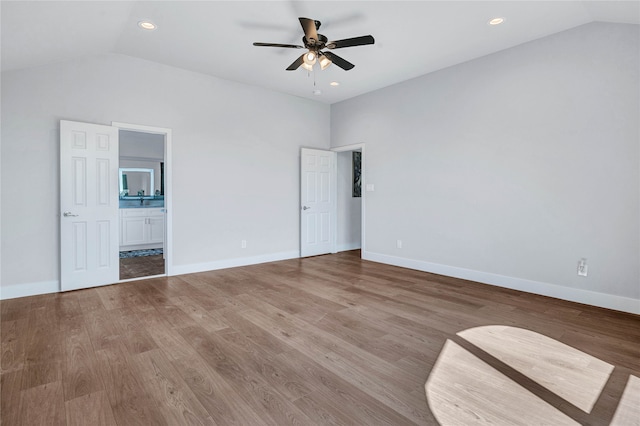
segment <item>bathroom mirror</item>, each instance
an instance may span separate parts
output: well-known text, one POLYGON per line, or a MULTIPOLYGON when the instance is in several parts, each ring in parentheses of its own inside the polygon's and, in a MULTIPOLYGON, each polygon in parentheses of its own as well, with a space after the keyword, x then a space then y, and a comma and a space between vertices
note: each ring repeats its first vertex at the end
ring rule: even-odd
POLYGON ((132 197, 143 196, 154 196, 154 169, 150 168, 119 168, 119 189, 121 197, 132 196, 132 197))

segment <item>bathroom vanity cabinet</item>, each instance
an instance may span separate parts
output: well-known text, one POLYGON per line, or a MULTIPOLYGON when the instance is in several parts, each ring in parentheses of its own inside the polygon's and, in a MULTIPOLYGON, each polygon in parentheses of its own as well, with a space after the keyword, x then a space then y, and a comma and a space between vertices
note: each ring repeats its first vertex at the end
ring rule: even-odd
POLYGON ((164 208, 124 208, 120 210, 120 251, 157 248, 162 248, 164 240, 164 208))

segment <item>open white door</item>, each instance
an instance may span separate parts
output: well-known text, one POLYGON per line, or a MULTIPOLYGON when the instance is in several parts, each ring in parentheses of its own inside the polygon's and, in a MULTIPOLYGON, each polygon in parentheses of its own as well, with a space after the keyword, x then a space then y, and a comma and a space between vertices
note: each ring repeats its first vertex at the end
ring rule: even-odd
POLYGON ((62 120, 60 124, 60 199, 61 215, 60 219, 61 261, 61 290, 65 291, 116 283, 119 279, 118 169, 119 162, 118 129, 115 127, 62 120))
POLYGON ((336 192, 336 162, 337 156, 335 152, 329 151, 301 148, 301 208, 300 212, 301 234, 301 257, 306 257, 335 252, 336 218, 337 213, 336 192))

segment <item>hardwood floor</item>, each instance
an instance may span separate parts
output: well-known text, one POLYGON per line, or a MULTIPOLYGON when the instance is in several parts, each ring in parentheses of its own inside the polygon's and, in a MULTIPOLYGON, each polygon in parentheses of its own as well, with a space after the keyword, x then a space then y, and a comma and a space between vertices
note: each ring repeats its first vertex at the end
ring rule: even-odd
MULTIPOLYGON (((637 407, 640 371, 640 316, 632 315, 360 260, 358 251, 172 277, 164 277, 78 291, 1 301, 1 425, 149 425, 234 424, 238 425, 333 424, 464 424, 456 414, 475 410, 462 397, 476 385, 485 386, 494 380, 536 395, 537 407, 547 407, 580 424, 606 425, 637 407), (545 352, 529 357, 538 346, 555 350, 548 362, 558 363, 564 347, 585 354, 566 360, 566 370, 591 369, 580 360, 593 358, 608 364, 601 392, 595 391, 593 408, 586 411, 534 381, 516 362, 518 344, 501 346, 494 332, 485 352, 475 345, 482 334, 466 330, 491 324, 510 327, 477 329, 484 331, 525 329, 539 334, 523 356, 545 363, 545 352), (434 387, 455 383, 455 396, 463 406, 455 406, 435 387, 438 398, 427 401, 424 388, 428 378, 434 387), (627 411, 615 413, 622 398, 627 411), (444 408, 450 418, 436 417, 444 408)), ((537 418, 523 406, 514 406, 508 395, 497 400, 487 391, 481 401, 494 411, 496 422, 530 424, 537 418)))

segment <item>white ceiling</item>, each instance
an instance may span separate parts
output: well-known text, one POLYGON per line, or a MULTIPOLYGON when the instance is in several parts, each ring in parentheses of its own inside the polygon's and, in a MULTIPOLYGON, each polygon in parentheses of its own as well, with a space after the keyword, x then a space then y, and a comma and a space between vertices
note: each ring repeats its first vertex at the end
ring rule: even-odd
POLYGON ((360 1, 103 1, 1 1, 1 63, 3 71, 35 66, 101 53, 119 53, 328 103, 333 103, 551 34, 594 21, 640 24, 640 1, 360 1), (346 48, 332 51, 356 65, 350 72, 334 66, 309 74, 301 68, 292 72, 284 69, 301 54, 302 50, 251 46, 254 41, 301 44, 302 32, 297 17, 305 17, 322 21, 319 32, 334 40, 369 34, 375 36, 375 45, 346 48), (151 32, 138 29, 137 21, 150 19, 159 27, 151 32), (497 15, 506 19, 502 25, 491 27, 486 22, 497 15), (330 87, 330 81, 339 81, 339 87, 330 87), (322 95, 313 95, 313 89, 321 89, 322 95))

